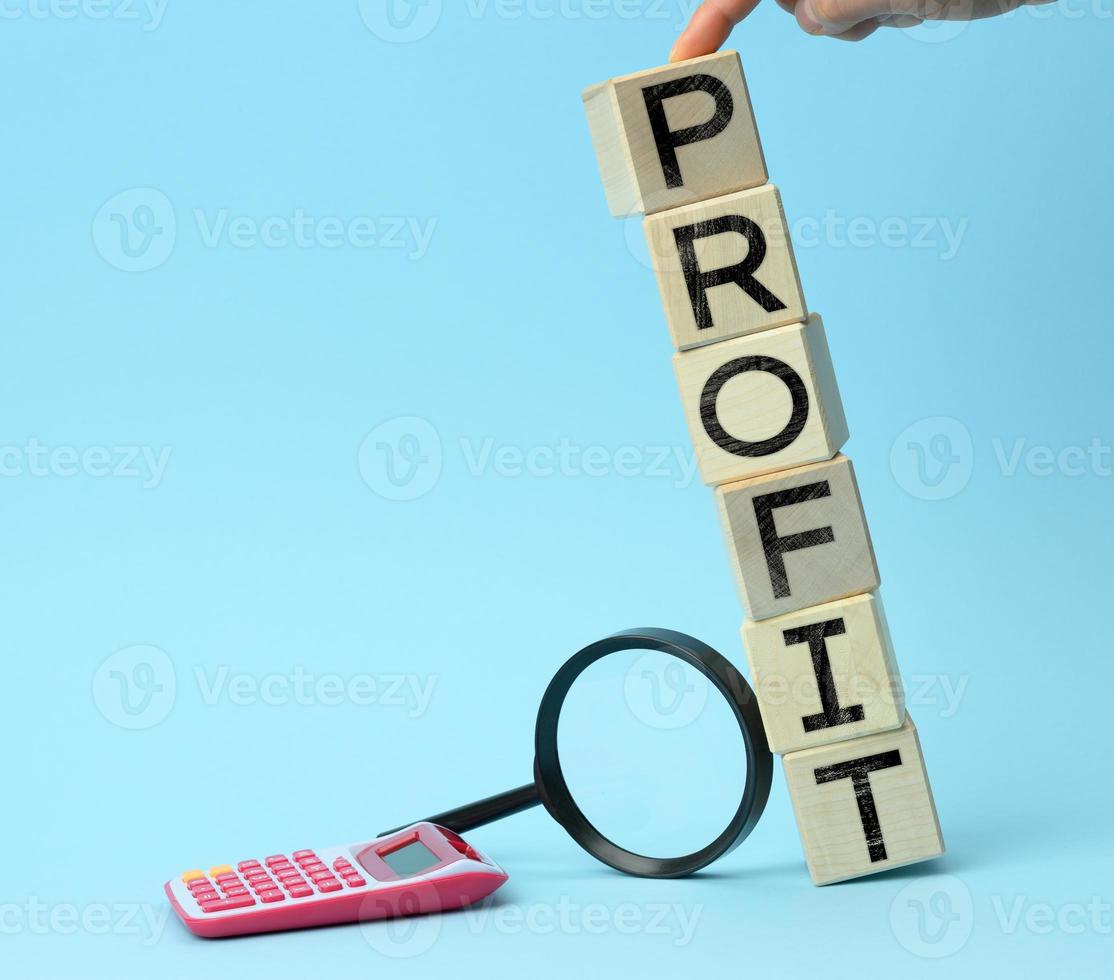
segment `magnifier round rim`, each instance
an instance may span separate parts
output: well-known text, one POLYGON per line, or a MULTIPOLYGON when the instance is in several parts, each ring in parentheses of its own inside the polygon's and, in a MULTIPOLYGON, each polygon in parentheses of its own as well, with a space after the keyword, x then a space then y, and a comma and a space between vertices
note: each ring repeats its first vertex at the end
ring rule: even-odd
POLYGON ((762 815, 771 787, 773 763, 756 699, 745 679, 727 659, 698 639, 676 631, 654 628, 643 628, 619 632, 587 646, 568 660, 551 681, 541 701, 535 732, 535 780, 544 807, 585 850, 604 863, 621 872, 645 877, 666 878, 690 875, 731 851, 747 837, 762 815), (723 832, 706 847, 686 855, 669 858, 648 857, 619 847, 594 827, 577 806, 562 772, 557 743, 557 731, 561 707, 574 682, 588 667, 609 654, 632 649, 653 650, 672 655, 698 669, 729 702, 744 738, 747 762, 746 782, 738 809, 723 832))

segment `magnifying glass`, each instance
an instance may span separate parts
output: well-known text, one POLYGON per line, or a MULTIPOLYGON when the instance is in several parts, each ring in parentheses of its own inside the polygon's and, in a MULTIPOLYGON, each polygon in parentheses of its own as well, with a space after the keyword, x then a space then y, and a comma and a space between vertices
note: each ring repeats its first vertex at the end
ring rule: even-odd
MULTIPOLYGON (((706 644, 686 634, 665 629, 647 628, 619 632, 589 645, 568 660, 551 681, 541 701, 535 729, 534 781, 520 787, 425 819, 460 834, 541 804, 583 849, 608 866, 627 874, 657 878, 681 877, 695 872, 735 849, 757 825, 766 804, 772 782, 772 759, 753 689, 728 660, 706 644), (619 846, 593 824, 575 798, 560 757, 558 729, 563 710, 572 712, 570 692, 584 673, 609 655, 633 651, 648 651, 680 661, 669 666, 698 674, 721 695, 742 736, 746 772, 741 795, 726 826, 707 845, 676 857, 652 857, 619 846)), ((722 783, 717 759, 690 759, 693 769, 722 783)))

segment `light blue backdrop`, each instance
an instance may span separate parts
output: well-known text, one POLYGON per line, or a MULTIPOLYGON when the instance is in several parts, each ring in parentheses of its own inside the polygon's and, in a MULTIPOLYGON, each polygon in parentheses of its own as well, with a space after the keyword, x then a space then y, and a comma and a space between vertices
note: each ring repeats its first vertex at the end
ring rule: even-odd
MULTIPOLYGON (((582 86, 662 62, 689 7, 672 0, 480 0, 387 9, 380 3, 4 0, 0 22, 0 315, 4 379, 0 400, 5 776, 0 952, 8 976, 178 977, 229 970, 281 977, 401 972, 414 976, 725 975, 925 976, 943 953, 960 976, 1094 974, 1111 956, 1110 634, 1111 475, 1110 164, 1114 115, 1110 0, 1076 0, 965 28, 881 33, 859 47, 808 38, 771 2, 737 33, 772 176, 784 192, 809 306, 825 315, 897 647, 951 852, 936 864, 822 890, 810 885, 779 766, 767 815, 748 843, 703 877, 680 882, 633 881, 598 867, 538 811, 473 834, 512 875, 493 908, 395 929, 350 927, 219 944, 196 941, 168 914, 160 883, 191 865, 367 837, 386 826, 525 781, 535 704, 554 667, 582 644, 621 627, 653 623, 691 631, 741 663, 740 612, 710 493, 693 478, 657 290, 640 252, 638 223, 608 219, 579 101, 582 86)), ((663 773, 684 763, 661 739, 663 773)))

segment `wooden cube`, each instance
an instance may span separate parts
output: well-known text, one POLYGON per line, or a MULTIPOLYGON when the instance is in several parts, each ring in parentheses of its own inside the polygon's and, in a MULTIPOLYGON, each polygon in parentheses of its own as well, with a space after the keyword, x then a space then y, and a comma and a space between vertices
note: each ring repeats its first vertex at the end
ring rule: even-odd
POLYGON ((682 403, 703 481, 712 486, 831 458, 849 437, 822 321, 815 315, 806 324, 795 324, 676 354, 674 362, 682 403))
POLYGON ((766 183, 767 171, 738 54, 732 50, 623 76, 588 88, 582 95, 611 214, 618 217, 660 211, 766 183))
POLYGON ((782 760, 810 874, 818 886, 938 857, 945 848, 915 726, 909 718, 902 727, 894 731, 791 753, 782 760))
POLYGON ((741 597, 751 619, 762 620, 861 593, 874 591, 880 583, 877 565, 851 462, 840 454, 835 459, 767 477, 737 482, 718 488, 716 494, 741 597))
POLYGON ((808 314, 778 188, 767 185, 647 217, 643 225, 673 344, 679 351, 804 320, 808 314))
POLYGON ((770 749, 781 754, 900 728, 905 718, 903 690, 880 596, 870 593, 811 607, 767 620, 745 622, 741 630, 770 749))

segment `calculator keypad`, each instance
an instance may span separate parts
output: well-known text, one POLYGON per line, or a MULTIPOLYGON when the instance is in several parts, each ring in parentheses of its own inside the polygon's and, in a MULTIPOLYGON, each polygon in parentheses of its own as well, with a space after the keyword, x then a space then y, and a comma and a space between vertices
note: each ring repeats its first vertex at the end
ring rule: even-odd
POLYGON ((295 851, 290 857, 279 854, 269 856, 262 862, 253 859, 239 862, 234 868, 229 865, 217 865, 210 868, 208 874, 200 870, 183 872, 182 880, 202 911, 206 914, 284 902, 287 898, 296 899, 339 893, 346 888, 361 888, 368 882, 347 858, 337 858, 330 869, 311 848, 295 851))

